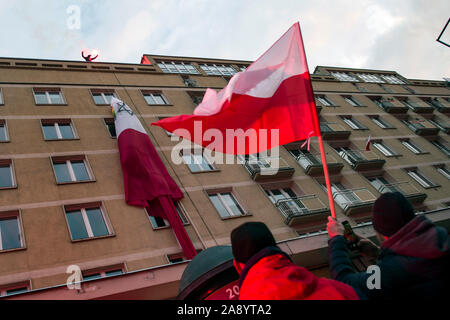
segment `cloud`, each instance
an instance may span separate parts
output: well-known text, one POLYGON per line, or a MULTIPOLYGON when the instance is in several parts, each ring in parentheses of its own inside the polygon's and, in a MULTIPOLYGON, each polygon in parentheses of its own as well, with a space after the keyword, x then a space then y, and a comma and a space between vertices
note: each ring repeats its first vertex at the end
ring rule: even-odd
POLYGON ((5 45, 0 48, 0 56, 79 60, 82 47, 97 48, 102 52, 101 61, 127 62, 138 63, 143 53, 182 56, 209 57, 232 59, 253 60, 259 56, 295 22, 300 21, 310 70, 320 65, 389 70, 394 70, 407 77, 437 79, 450 75, 450 49, 435 41, 446 21, 449 7, 447 0, 395 0, 362 0, 358 1, 340 0, 321 0, 309 1, 287 0, 275 2, 271 0, 154 0, 150 1, 88 0, 33 1, 27 0, 16 1, 0 0, 0 37, 5 45), (66 24, 68 16, 66 10, 71 3, 81 7, 81 30, 68 30, 66 24))

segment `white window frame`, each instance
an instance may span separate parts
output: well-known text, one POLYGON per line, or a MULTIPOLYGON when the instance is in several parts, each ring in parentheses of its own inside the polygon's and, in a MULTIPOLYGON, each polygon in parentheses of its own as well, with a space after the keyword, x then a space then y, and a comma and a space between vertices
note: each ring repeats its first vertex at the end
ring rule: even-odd
POLYGON ((324 96, 316 96, 315 98, 324 106, 328 107, 335 106, 335 105, 328 97, 324 96))
POLYGON ((357 73, 356 75, 362 80, 365 82, 372 83, 385 83, 385 81, 384 81, 378 77, 378 76, 374 74, 364 73, 357 73))
POLYGON ((101 205, 98 207, 91 207, 87 208, 88 209, 99 209, 102 215, 102 217, 108 232, 108 234, 103 236, 94 236, 88 217, 87 217, 86 208, 79 208, 81 209, 73 210, 68 210, 64 209, 66 217, 67 224, 69 229, 70 236, 72 241, 80 241, 90 239, 100 238, 104 237, 111 236, 113 233, 111 229, 110 224, 108 219, 106 219, 105 213, 101 205), (77 239, 73 239, 71 230, 69 222, 67 218, 67 214, 68 212, 72 212, 74 211, 80 211, 83 219, 84 225, 88 234, 88 238, 77 239))
POLYGON ((5 119, 3 124, 0 123, 0 127, 3 127, 5 131, 5 140, 0 140, 0 143, 5 142, 9 142, 10 140, 8 129, 7 122, 5 119))
POLYGON ((443 166, 441 167, 436 167, 436 170, 446 178, 449 180, 450 180, 450 170, 446 168, 448 167, 443 166))
POLYGON ((148 105, 168 105, 169 103, 167 99, 164 95, 163 93, 157 92, 143 92, 144 99, 148 105), (155 100, 154 95, 157 95, 161 97, 161 98, 164 102, 163 104, 157 103, 156 102, 156 98, 155 100), (149 103, 149 102, 146 97, 146 96, 150 96, 151 98, 155 103, 149 103))
MULTIPOLYGON (((89 177, 89 180, 82 180, 80 181, 76 180, 76 176, 74 170, 73 170, 71 161, 82 161, 80 160, 66 160, 65 163, 68 169, 69 175, 71 179, 71 181, 67 182, 59 182, 56 173, 56 171, 53 166, 54 173, 56 178, 57 184, 63 184, 75 182, 88 182, 93 181, 93 177, 90 169, 87 163, 86 159, 85 159, 83 160, 82 160, 89 177)), ((56 164, 62 164, 64 162, 58 162, 57 160, 56 164)), ((55 163, 52 158, 52 165, 54 165, 55 163)))
POLYGON ((33 95, 35 100, 35 104, 38 105, 65 105, 67 104, 64 96, 61 90, 57 91, 35 90, 33 88, 33 95), (62 102, 63 103, 52 103, 50 97, 49 92, 55 93, 53 92, 58 92, 61 98, 62 102), (35 94, 38 93, 45 93, 47 101, 47 103, 37 103, 36 95, 35 94))
POLYGON ((448 156, 450 156, 450 148, 445 145, 445 144, 438 140, 433 140, 429 142, 440 150, 443 153, 448 156))
MULTIPOLYGON (((96 105, 106 105, 110 105, 110 104, 105 96, 105 93, 112 93, 110 92, 92 92, 91 90, 91 95, 93 100, 96 105), (104 101, 104 103, 102 104, 101 103, 99 104, 95 101, 94 95, 98 95, 99 93, 104 101)), ((118 97, 115 91, 113 93, 112 91, 113 97, 118 98, 118 97)))
POLYGON ((438 186, 431 181, 431 180, 426 177, 421 173, 416 170, 418 169, 408 169, 407 172, 407 174, 411 177, 423 187, 426 188, 430 188, 438 186))
POLYGON ((363 106, 357 99, 352 96, 345 96, 343 97, 345 101, 355 107, 359 107, 363 106))
POLYGON ((371 120, 381 128, 383 129, 387 129, 394 128, 394 127, 383 119, 379 119, 381 118, 377 116, 375 117, 370 117, 371 120))
POLYGON ((4 167, 8 166, 10 170, 11 178, 11 186, 7 187, 0 187, 0 190, 5 189, 9 189, 18 187, 17 186, 14 171, 14 165, 12 160, 11 159, 11 163, 6 165, 7 164, 0 164, 0 167, 4 167))
POLYGON ((164 73, 179 74, 202 74, 195 67, 195 66, 190 63, 185 63, 181 61, 173 62, 175 61, 159 61, 161 62, 157 62, 157 63, 159 67, 164 73), (170 64, 177 70, 177 72, 173 72, 169 71, 172 70, 165 65, 170 64), (178 65, 182 65, 187 71, 181 70, 178 66, 178 65), (160 64, 162 64, 164 68, 161 68, 160 64), (195 72, 191 71, 195 69, 195 72), (193 68, 186 67, 189 66, 193 68), (164 69, 168 71, 164 71, 164 70, 164 69))
POLYGON ((0 216, 0 220, 1 219, 15 218, 17 223, 18 230, 20 239, 20 247, 16 248, 8 249, 3 249, 2 238, 1 234, 2 232, 0 227, 0 252, 5 251, 10 251, 22 249, 25 247, 24 236, 22 226, 22 224, 21 215, 19 211, 17 214, 13 214, 4 217, 0 216))
POLYGON ((381 75, 381 79, 382 78, 387 82, 391 84, 404 84, 406 83, 396 77, 395 75, 381 75))
POLYGON ((342 119, 351 129, 356 130, 361 130, 368 129, 364 126, 358 121, 349 116, 342 116, 342 119))
POLYGON ((357 78, 350 75, 344 72, 331 72, 332 76, 336 78, 337 80, 342 81, 359 82, 359 80, 357 78))
POLYGON ((384 142, 378 141, 374 141, 372 144, 374 147, 378 149, 381 153, 387 157, 397 156, 398 154, 396 153, 383 143, 384 142))
MULTIPOLYGON (((177 210, 178 208, 177 213, 179 214, 181 221, 184 226, 189 225, 190 223, 187 217, 186 211, 184 206, 179 201, 173 204, 177 210)), ((167 219, 163 219, 165 225, 163 226, 157 226, 157 225, 153 223, 152 217, 155 218, 149 214, 146 208, 144 208, 145 211, 148 216, 153 229, 155 230, 164 229, 170 227, 170 223, 167 219)))
POLYGON ((207 75, 232 76, 237 73, 235 69, 230 65, 226 65, 220 64, 219 65, 213 64, 200 64, 200 67, 207 75), (228 71, 223 72, 220 68, 224 68, 228 71), (230 69, 233 71, 229 71, 230 69))
POLYGON ((189 150, 183 150, 188 152, 186 153, 182 151, 181 154, 183 161, 188 167, 191 172, 194 173, 207 172, 216 171, 217 169, 207 156, 203 153, 203 150, 201 153, 197 153, 189 150), (201 156, 202 158, 207 164, 211 168, 208 170, 204 170, 203 168, 195 156, 201 156), (196 171, 192 171, 190 167, 190 165, 194 165, 200 170, 196 171), (188 164, 185 159, 185 157, 190 157, 191 160, 193 160, 193 164, 192 161, 188 164))
MULTIPOLYGON (((236 217, 246 216, 247 214, 246 210, 244 208, 238 200, 233 191, 224 191, 222 192, 212 193, 208 193, 208 197, 215 195, 218 196, 219 199, 222 204, 226 210, 228 214, 228 216, 227 217, 223 217, 219 214, 220 219, 224 219, 236 217), (242 213, 237 214, 233 213, 229 206, 227 204, 222 198, 222 194, 225 194, 228 193, 231 195, 233 199, 239 207, 241 209, 242 213)), ((218 210, 215 206, 213 202, 212 204, 213 206, 218 212, 218 210)), ((211 203, 213 201, 210 199, 211 203)))
POLYGON ((55 128, 57 137, 57 139, 50 139, 46 138, 44 128, 45 125, 50 125, 48 124, 43 124, 41 121, 41 126, 43 131, 44 137, 44 139, 47 141, 60 140, 75 140, 77 139, 77 135, 72 122, 71 120, 69 125, 72 131, 73 137, 74 138, 63 138, 61 132, 59 128, 59 124, 58 122, 54 122, 53 124, 55 128))
POLYGON ((413 143, 409 140, 401 140, 401 144, 405 146, 408 149, 415 154, 420 154, 425 153, 422 149, 415 144, 413 143))

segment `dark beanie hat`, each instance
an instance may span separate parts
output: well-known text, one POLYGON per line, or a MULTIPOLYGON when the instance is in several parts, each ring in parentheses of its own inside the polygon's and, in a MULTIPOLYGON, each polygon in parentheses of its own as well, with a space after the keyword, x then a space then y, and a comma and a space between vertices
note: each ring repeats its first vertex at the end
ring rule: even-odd
POLYGON ((372 218, 373 228, 378 232, 385 236, 389 237, 393 235, 415 217, 413 208, 410 202, 399 192, 389 192, 383 194, 375 201, 373 209, 373 216, 372 218))
POLYGON ((236 261, 243 263, 245 263, 255 254, 259 251, 269 246, 276 246, 275 240, 272 234, 266 225, 261 222, 247 222, 234 229, 231 233, 231 242, 233 255, 236 261))

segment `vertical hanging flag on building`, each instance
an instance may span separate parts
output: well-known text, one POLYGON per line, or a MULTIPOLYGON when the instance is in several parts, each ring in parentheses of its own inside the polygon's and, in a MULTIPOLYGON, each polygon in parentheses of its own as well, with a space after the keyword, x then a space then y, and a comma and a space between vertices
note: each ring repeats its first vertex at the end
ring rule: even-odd
POLYGON ((371 138, 370 134, 369 136, 366 143, 366 149, 365 147, 366 151, 370 151, 371 138))
POLYGON ((174 205, 174 201, 178 201, 183 197, 183 193, 167 171, 145 130, 140 122, 129 107, 123 102, 113 97, 111 101, 112 112, 114 117, 124 181, 125 199, 127 204, 147 208, 148 213, 153 216, 167 219, 173 230, 179 243, 183 250, 186 257, 190 259, 196 255, 196 251, 183 225, 174 205))
POLYGON ((161 127, 170 132, 177 130, 176 135, 219 152, 231 154, 244 154, 261 152, 288 143, 307 139, 313 136, 320 136, 320 129, 316 111, 314 98, 299 24, 297 22, 261 56, 244 71, 234 75, 227 86, 218 93, 214 90, 207 89, 202 102, 197 106, 192 115, 181 115, 160 120, 153 124, 161 127), (248 145, 241 149, 234 141, 246 135, 259 142, 257 148, 250 150, 248 145), (210 129, 221 133, 222 141, 209 142, 212 139, 204 139, 203 133, 210 129), (279 139, 272 139, 273 129, 278 130, 279 139), (267 136, 264 143, 260 142, 263 134, 267 136), (234 135, 226 134, 229 130, 234 130, 234 135), (201 124, 200 133, 197 123, 201 124), (253 134, 248 135, 249 129, 253 134))

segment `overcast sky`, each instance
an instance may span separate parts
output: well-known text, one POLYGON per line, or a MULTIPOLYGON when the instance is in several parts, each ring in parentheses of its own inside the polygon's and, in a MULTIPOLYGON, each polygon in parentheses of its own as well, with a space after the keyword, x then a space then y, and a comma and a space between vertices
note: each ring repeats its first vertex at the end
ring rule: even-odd
POLYGON ((100 61, 138 63, 143 53, 166 55, 252 60, 256 59, 294 23, 300 21, 310 72, 318 65, 387 70, 393 70, 408 78, 441 80, 445 77, 450 77, 450 49, 436 41, 450 15, 450 0, 444 0, 225 0, 51 0, 0 0, 0 57, 13 57, 72 60, 81 60, 80 52, 83 47, 100 49, 101 54, 100 61), (72 29, 74 13, 67 11, 70 5, 77 5, 80 9, 80 29, 72 29))

